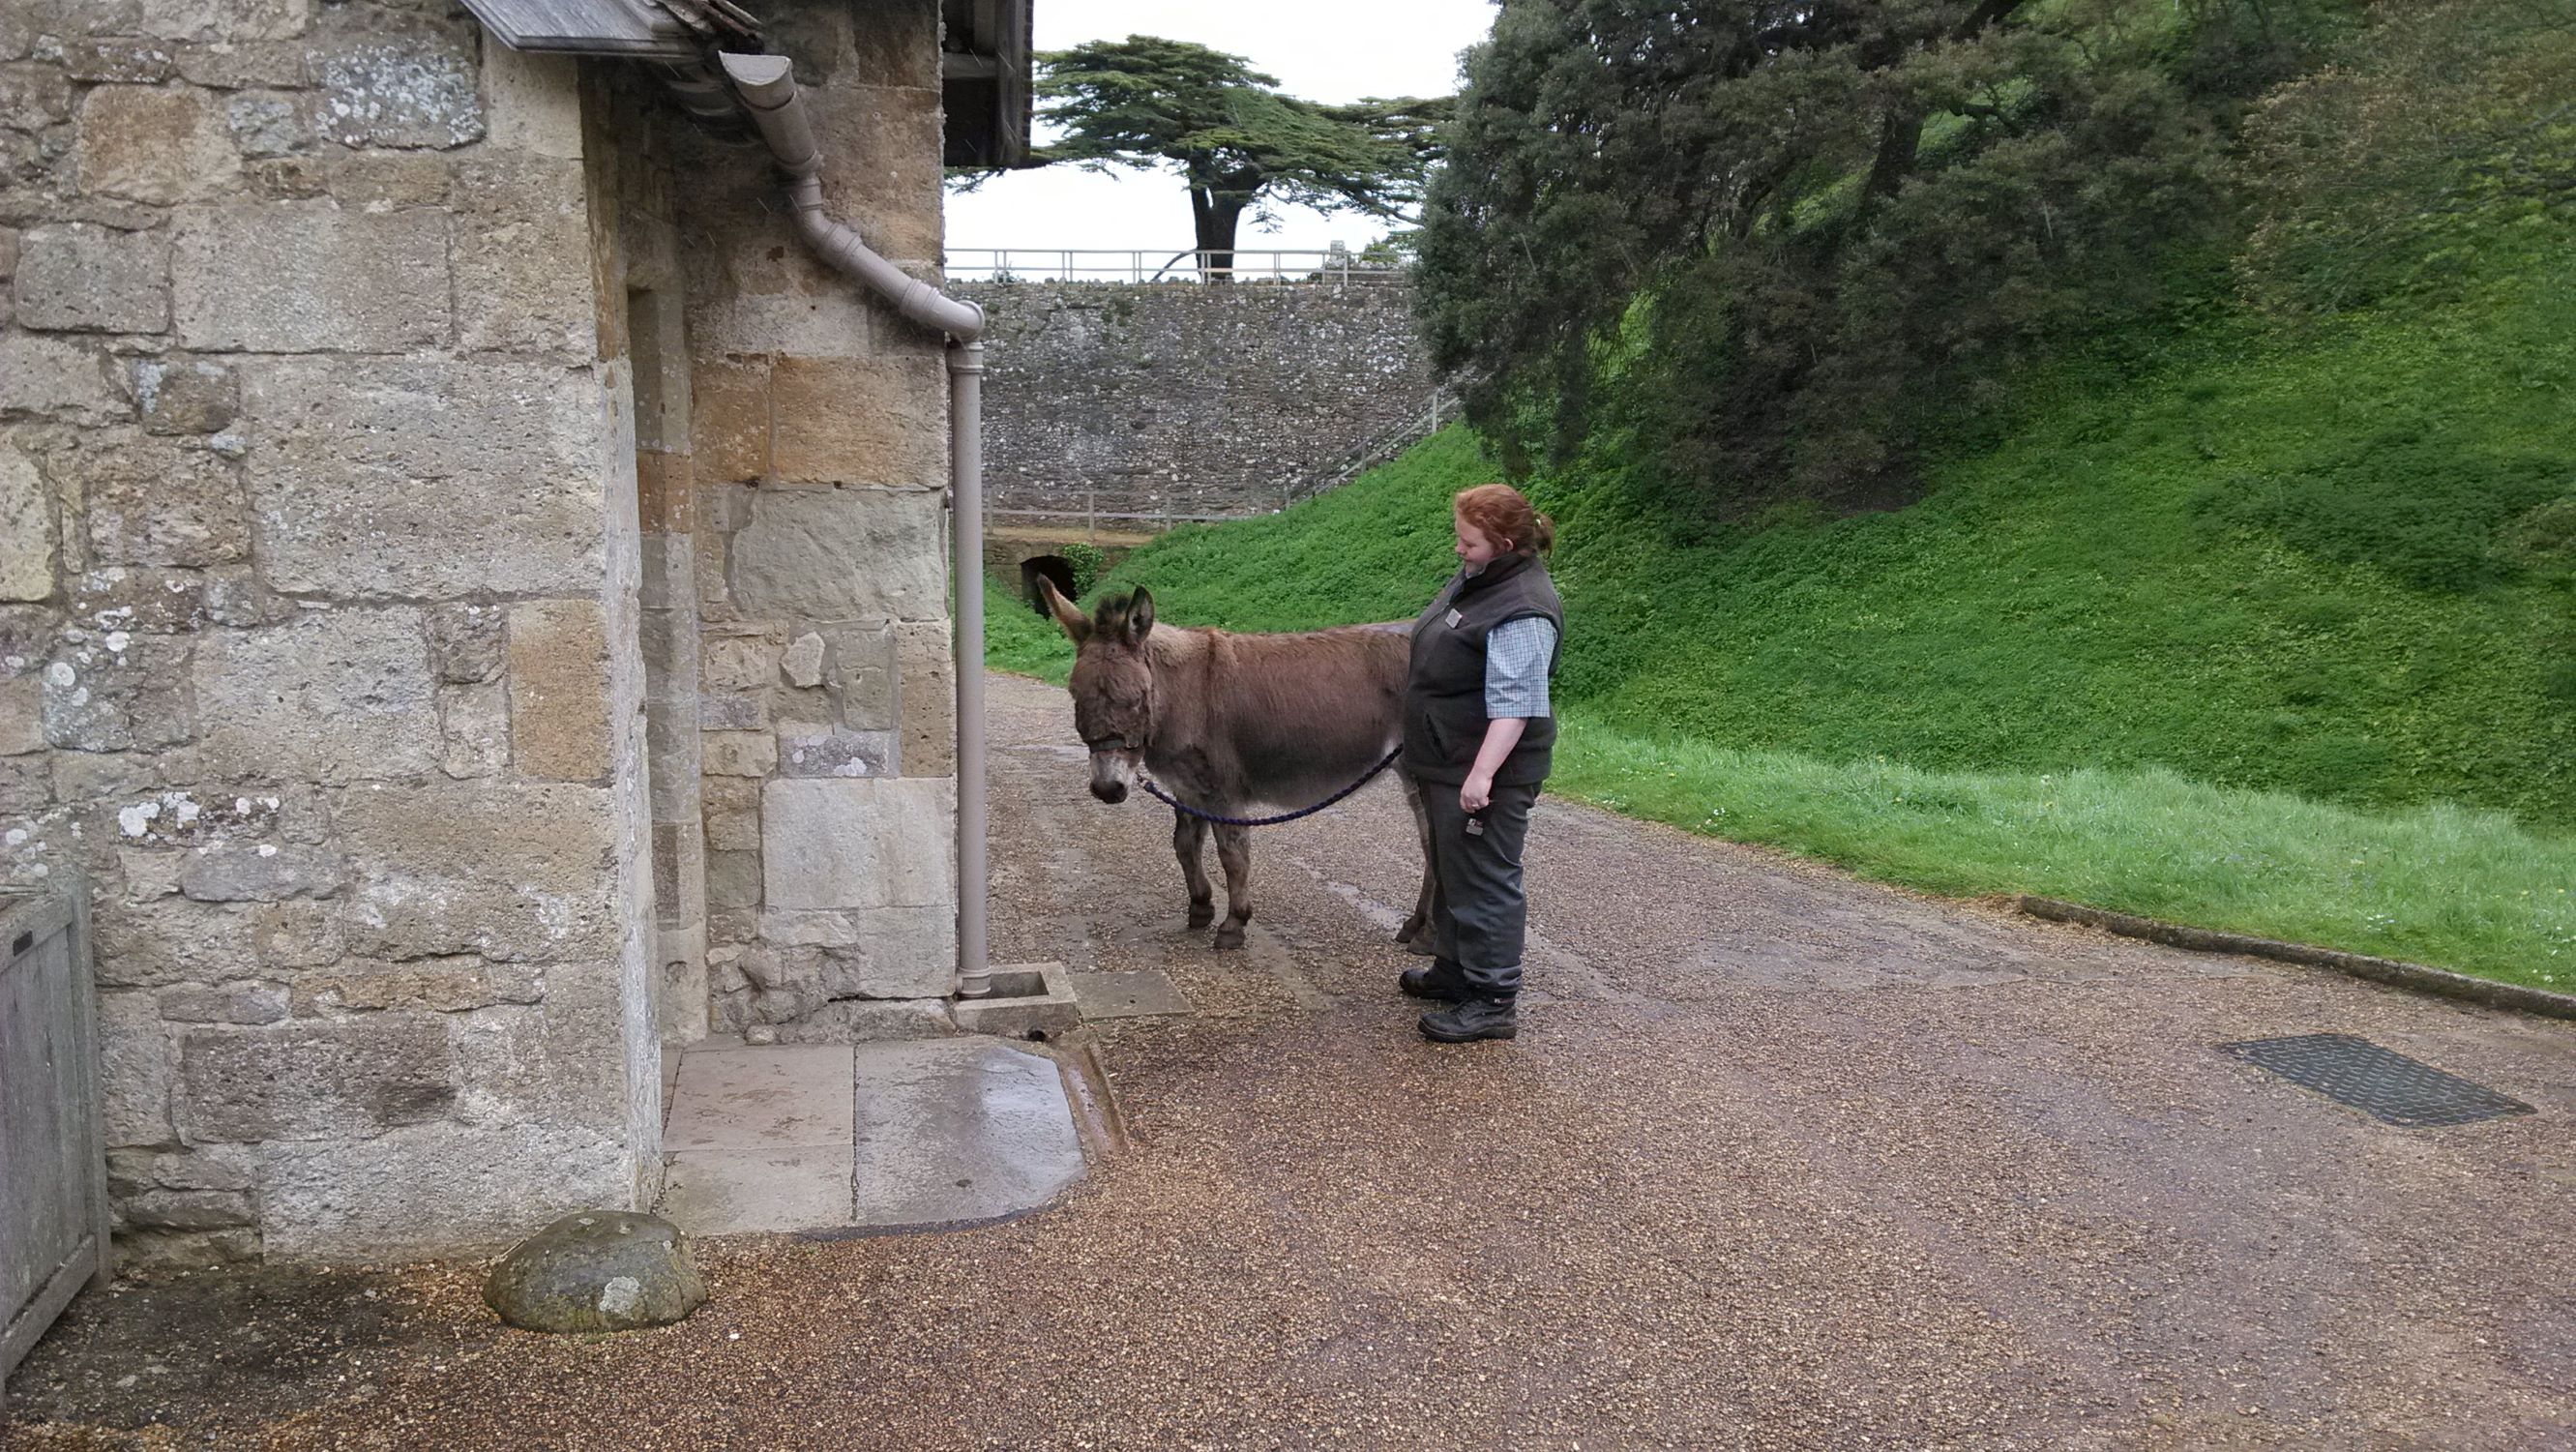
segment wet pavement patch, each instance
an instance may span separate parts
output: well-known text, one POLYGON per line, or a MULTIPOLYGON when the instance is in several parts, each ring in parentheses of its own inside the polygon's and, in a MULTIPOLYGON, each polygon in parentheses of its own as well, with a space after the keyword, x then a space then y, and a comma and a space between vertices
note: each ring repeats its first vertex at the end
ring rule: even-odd
POLYGON ((1095 1020, 1191 1013, 1194 1008, 1165 971, 1129 971, 1125 972, 1086 972, 1069 974, 1084 1020, 1095 1020))
POLYGON ((2350 1034, 2315 1034, 2217 1045, 2221 1050, 2339 1102, 2363 1110, 2383 1122, 2403 1127, 2442 1127, 2535 1112, 2531 1106, 2350 1034))

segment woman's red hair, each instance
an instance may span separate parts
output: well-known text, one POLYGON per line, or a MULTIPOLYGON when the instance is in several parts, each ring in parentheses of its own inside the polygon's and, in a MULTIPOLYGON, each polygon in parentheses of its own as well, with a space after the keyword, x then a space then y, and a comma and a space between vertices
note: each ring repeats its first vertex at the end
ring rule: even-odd
POLYGON ((1496 481, 1460 491, 1453 500, 1456 513, 1481 532, 1498 541, 1507 541, 1518 552, 1548 553, 1555 540, 1555 525, 1547 516, 1536 511, 1528 499, 1513 487, 1496 481))

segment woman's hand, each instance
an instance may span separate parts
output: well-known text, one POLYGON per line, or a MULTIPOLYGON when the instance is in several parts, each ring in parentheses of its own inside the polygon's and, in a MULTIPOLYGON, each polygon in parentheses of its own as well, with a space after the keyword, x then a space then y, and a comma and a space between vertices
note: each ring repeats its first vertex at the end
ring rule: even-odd
POLYGON ((1492 780, 1490 776, 1470 775, 1462 786, 1459 800, 1463 812, 1472 815, 1484 809, 1492 800, 1492 780))
POLYGON ((1494 776, 1524 734, 1528 724, 1525 718, 1497 717, 1489 720, 1487 731, 1477 756, 1461 789, 1460 800, 1462 810, 1470 814, 1483 810, 1491 801, 1494 776))

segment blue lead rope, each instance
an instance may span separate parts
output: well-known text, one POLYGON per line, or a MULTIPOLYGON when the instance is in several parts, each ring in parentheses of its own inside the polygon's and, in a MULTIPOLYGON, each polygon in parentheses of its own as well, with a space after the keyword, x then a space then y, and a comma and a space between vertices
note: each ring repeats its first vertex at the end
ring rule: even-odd
POLYGON ((1139 766, 1136 772, 1137 779, 1147 793, 1181 812, 1213 823, 1243 827, 1258 827, 1285 823, 1315 814, 1337 803, 1365 785, 1395 761, 1402 749, 1400 744, 1358 779, 1320 802, 1303 809, 1265 818, 1236 818, 1210 813, 1181 802, 1168 794, 1139 766))

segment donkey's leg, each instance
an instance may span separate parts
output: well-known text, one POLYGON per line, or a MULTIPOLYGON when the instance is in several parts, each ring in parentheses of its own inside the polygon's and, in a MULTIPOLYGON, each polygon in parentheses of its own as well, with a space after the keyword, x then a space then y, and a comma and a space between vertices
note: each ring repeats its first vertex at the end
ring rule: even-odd
POLYGON ((1237 949, 1244 945, 1244 926, 1252 916, 1249 898, 1250 874, 1250 835, 1247 827, 1219 824, 1215 828, 1219 860, 1227 879, 1229 912, 1212 941, 1216 949, 1237 949))
POLYGON ((1422 799, 1420 784, 1411 776, 1403 776, 1402 781, 1405 796, 1417 829, 1417 838, 1422 854, 1422 872, 1415 908, 1396 934, 1396 942, 1419 956, 1436 956, 1431 927, 1436 879, 1433 872, 1430 817, 1422 799))
POLYGON ((1203 846, 1207 833, 1207 822, 1176 809, 1173 839, 1174 850, 1184 874, 1189 898, 1187 925, 1193 929, 1206 927, 1214 919, 1213 887, 1203 865, 1203 846))

